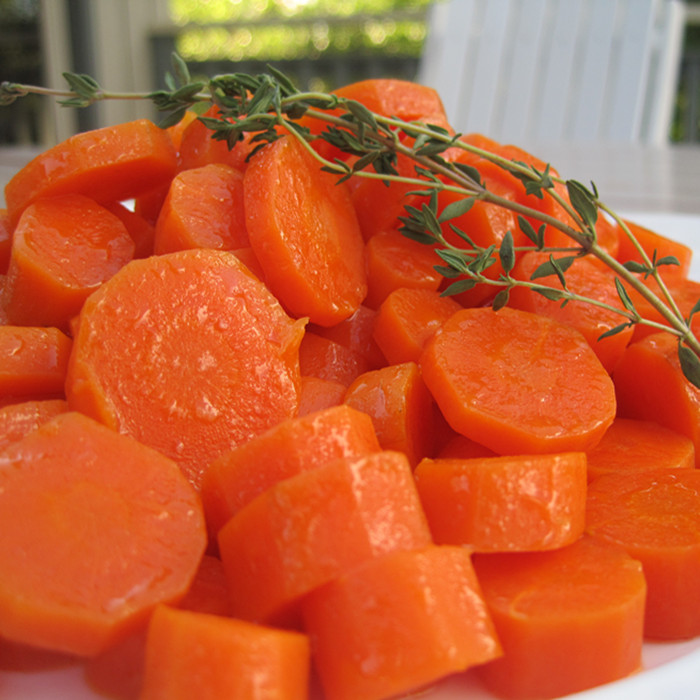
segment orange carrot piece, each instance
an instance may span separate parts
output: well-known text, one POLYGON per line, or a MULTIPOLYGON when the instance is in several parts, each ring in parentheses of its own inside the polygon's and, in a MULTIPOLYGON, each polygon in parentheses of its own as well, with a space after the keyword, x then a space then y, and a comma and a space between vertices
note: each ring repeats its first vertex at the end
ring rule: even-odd
POLYGON ((5 197, 11 222, 16 223, 22 211, 37 198, 70 193, 84 194, 100 202, 121 201, 137 196, 174 177, 177 164, 176 153, 169 134, 145 118, 76 134, 39 154, 19 171, 6 185, 5 197))
POLYGON ((367 271, 368 289, 364 304, 373 309, 377 309, 390 293, 396 289, 404 287, 437 290, 443 277, 433 267, 441 262, 434 249, 406 237, 397 231, 383 231, 374 236, 366 243, 365 254, 367 271))
POLYGON ((430 533, 417 494, 410 466, 402 453, 384 451, 357 458, 345 458, 298 474, 274 485, 239 511, 218 533, 219 549, 228 580, 234 616, 253 621, 286 626, 298 624, 299 603, 306 594, 368 559, 396 551, 420 548, 431 542, 430 533))
POLYGON ((448 675, 494 659, 500 655, 501 650, 466 548, 431 545, 418 550, 392 553, 366 562, 309 594, 302 603, 305 627, 312 639, 312 654, 327 700, 379 700, 422 689, 448 675))
POLYGON ((347 389, 346 385, 338 381, 311 376, 302 376, 298 413, 299 416, 303 416, 342 404, 347 389))
POLYGON ((0 369, 0 397, 8 396, 20 397, 27 396, 63 394, 64 386, 72 343, 71 339, 56 328, 0 325, 0 355, 2 362, 0 369))
POLYGON ((418 365, 414 361, 395 365, 391 365, 364 373, 351 383, 346 392, 344 402, 348 405, 371 416, 378 440, 383 449, 403 452, 413 468, 424 457, 431 453, 433 446, 433 421, 434 403, 423 381, 418 365))
POLYGON ((290 319, 264 285, 229 252, 199 249, 132 261, 90 297, 83 308, 66 381, 68 405, 157 449, 177 461, 196 487, 203 471, 215 457, 296 413, 299 395, 298 348, 305 322, 290 319))
POLYGON ((662 468, 695 468, 695 448, 691 439, 675 431, 650 421, 618 417, 612 423, 599 443, 587 453, 588 476, 590 480, 607 473, 632 472, 662 468))
POLYGON ((497 456, 495 452, 471 439, 457 433, 455 433, 441 444, 436 454, 436 458, 441 459, 467 459, 485 457, 493 457, 497 456))
POLYGON ((299 352, 300 370, 303 376, 311 376, 343 383, 346 387, 361 374, 368 370, 368 362, 365 357, 348 347, 314 332, 307 328, 300 345, 299 352))
POLYGON ((190 700, 196 697, 202 700, 220 700, 224 698, 244 698, 248 700, 267 700, 271 698, 290 700, 308 700, 310 657, 308 637, 302 633, 265 627, 240 620, 159 606, 153 614, 148 630, 143 687, 139 700, 190 700))
POLYGON ((154 225, 148 221, 145 217, 121 203, 113 203, 104 205, 108 210, 114 214, 121 220, 134 243, 134 258, 144 258, 150 256, 153 252, 155 229, 154 225))
POLYGON ((180 121, 166 129, 176 150, 179 152, 181 146, 183 133, 190 124, 197 119, 199 115, 193 110, 187 110, 180 121))
POLYGON ((67 411, 67 402, 63 399, 46 399, 44 400, 31 400, 0 407, 0 451, 12 443, 22 438, 30 432, 60 413, 67 411))
POLYGON ((621 417, 652 421, 691 439, 695 449, 695 465, 700 467, 700 392, 683 375, 677 355, 677 341, 670 335, 663 333, 654 333, 639 341, 630 344, 623 354, 612 375, 615 386, 618 406, 618 415, 621 417))
POLYGON ((204 550, 206 534, 201 506, 194 490, 171 459, 80 414, 69 411, 54 418, 3 451, 0 475, 0 528, 4 535, 0 544, 1 579, 0 584, 0 635, 17 641, 85 656, 96 655, 143 623, 157 603, 179 600, 188 588, 204 550))
POLYGON ((583 452, 558 454, 462 459, 424 459, 418 465, 414 473, 420 498, 435 542, 441 544, 469 545, 474 552, 537 551, 553 549, 570 544, 583 534, 586 502, 586 458, 583 452))
POLYGON ((648 587, 644 627, 645 637, 669 640, 686 639, 700 635, 700 599, 697 594, 697 582, 700 575, 700 472, 696 469, 660 469, 645 472, 612 474, 600 477, 589 484, 586 531, 596 537, 623 547, 630 555, 641 562, 648 587))
POLYGON ((134 212, 143 217, 149 223, 154 226, 155 225, 164 201, 168 193, 172 179, 172 178, 149 190, 138 196, 134 197, 134 212))
POLYGON ((15 229, 7 281, 5 307, 10 321, 18 325, 34 325, 55 326, 67 331, 71 319, 79 312, 86 298, 134 257, 135 245, 122 221, 108 210, 83 195, 64 195, 36 201, 25 209, 15 229))
POLYGON ((417 362, 427 341, 450 316, 462 308, 457 301, 449 297, 441 296, 436 290, 416 288, 400 288, 392 291, 385 299, 379 307, 374 324, 373 334, 376 342, 389 364, 397 364, 410 361, 417 362))
POLYGON ((7 271, 9 263, 12 240, 12 229, 7 209, 0 207, 0 274, 4 275, 7 271))
POLYGON ((216 556, 205 554, 202 558, 196 573, 188 590, 182 599, 176 604, 177 608, 215 615, 226 616, 231 616, 231 606, 226 576, 221 560, 216 556))
POLYGON ((193 248, 212 248, 224 250, 235 250, 249 245, 245 222, 243 199, 243 174, 239 171, 224 164, 211 164, 181 172, 172 180, 169 191, 161 208, 155 228, 154 253, 160 254, 193 248))
POLYGON ((616 547, 584 537, 569 546, 546 552, 475 554, 473 564, 504 652, 503 656, 477 669, 476 673, 492 693, 505 698, 553 698, 584 690, 622 678, 640 669, 646 585, 640 564, 616 547))
POLYGON ((204 475, 201 492, 209 529, 214 535, 233 515, 268 488, 281 481, 307 470, 313 469, 340 458, 360 457, 381 450, 371 420, 367 415, 346 405, 339 405, 309 415, 290 418, 279 423, 264 433, 223 454, 211 463, 204 475))
POLYGON ((366 276, 363 257, 364 244, 355 213, 345 185, 339 184, 334 176, 321 171, 313 158, 295 138, 287 136, 279 139, 261 150, 250 162, 244 176, 244 194, 246 223, 251 245, 264 271, 266 282, 284 306, 296 315, 309 317, 310 321, 326 327, 350 317, 358 308, 366 295, 366 276))
POLYGON ((500 454, 585 451, 597 443, 614 418, 616 408, 614 388, 610 377, 582 335, 575 329, 545 317, 507 307, 496 311, 486 308, 464 309, 454 314, 428 342, 420 360, 424 380, 448 422, 457 432, 473 439, 500 454))

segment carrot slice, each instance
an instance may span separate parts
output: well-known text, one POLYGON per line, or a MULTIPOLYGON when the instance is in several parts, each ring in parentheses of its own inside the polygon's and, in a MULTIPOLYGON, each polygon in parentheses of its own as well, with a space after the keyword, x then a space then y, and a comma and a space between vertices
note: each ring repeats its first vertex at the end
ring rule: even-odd
POLYGON ((71 339, 58 329, 24 326, 0 325, 0 356, 4 359, 0 368, 0 397, 63 394, 64 386, 72 343, 71 339))
POLYGON ((346 405, 340 405, 319 412, 282 421, 267 431, 234 449, 223 454, 211 463, 204 476, 201 492, 210 532, 214 534, 238 511, 268 488, 282 480, 341 458, 362 456, 380 450, 371 420, 367 415, 346 405))
POLYGON ((298 348, 305 322, 290 319, 264 285, 247 270, 232 253, 205 249, 184 251, 131 262, 92 295, 83 308, 66 381, 68 405, 121 432, 129 434, 174 459, 197 487, 207 465, 222 453, 296 413, 299 395, 298 348))
POLYGON ((134 211, 121 203, 118 202, 104 205, 108 210, 114 214, 121 220, 134 243, 134 258, 143 258, 147 257, 153 253, 153 249, 155 233, 155 227, 142 215, 134 211))
POLYGON ((695 469, 662 469, 635 473, 612 474, 599 477, 589 485, 586 532, 594 536, 621 546, 633 557, 641 561, 648 588, 644 627, 645 635, 650 638, 671 640, 691 638, 700 634, 700 599, 697 594, 697 582, 700 575, 700 472, 695 469))
POLYGON ((362 373, 347 389, 344 400, 346 404, 370 416, 379 442, 383 449, 403 452, 413 468, 424 457, 431 453, 433 446, 434 404, 422 378, 418 365, 414 361, 390 366, 362 373))
POLYGON ((421 365, 425 382, 450 425, 458 432, 502 454, 585 451, 597 443, 614 418, 616 409, 614 388, 610 377, 582 335, 575 329, 545 317, 506 307, 496 312, 489 308, 464 309, 454 314, 428 342, 421 358, 421 365))
POLYGON ((67 411, 67 402, 63 399, 46 399, 44 400, 31 400, 0 407, 0 450, 12 443, 22 438, 30 432, 60 413, 67 411))
POLYGON ((572 543, 583 534, 586 502, 586 458, 583 452, 558 454, 464 459, 424 459, 416 466, 415 475, 418 490, 435 542, 439 544, 467 544, 476 552, 537 551, 558 548, 572 543))
POLYGON ((394 551, 420 548, 431 542, 428 526, 421 508, 409 463, 401 453, 384 451, 357 458, 344 458, 296 475, 274 485, 239 511, 219 532, 218 543, 229 584, 234 616, 254 621, 286 626, 296 624, 301 598, 311 591, 368 559, 394 551))
POLYGON ((312 639, 312 653, 327 700, 380 700, 423 688, 446 676, 498 657, 501 651, 466 548, 430 545, 417 550, 392 553, 366 562, 309 594, 303 602, 304 624, 312 639))
POLYGON ((329 174, 321 171, 313 158, 294 137, 282 137, 260 151, 250 162, 244 176, 244 195, 247 227, 251 245, 264 271, 266 281, 285 307, 295 315, 308 316, 312 322, 328 327, 351 316, 361 304, 366 294, 366 276, 363 258, 364 244, 355 213, 346 187, 329 174))
POLYGON ((440 444, 436 454, 436 458, 441 459, 467 459, 485 457, 493 457, 497 456, 494 451, 456 432, 440 444))
POLYGON ((203 513, 196 493, 171 459, 76 412, 60 414, 2 452, 3 468, 0 472, 0 528, 4 535, 0 543, 0 559, 3 575, 0 584, 0 634, 12 640, 85 656, 96 655, 144 622, 157 603, 175 601, 184 595, 197 568, 206 542, 203 513))
POLYGON ((335 406, 340 405, 343 401, 347 386, 337 381, 310 376, 301 376, 301 389, 299 403, 298 415, 303 416, 335 406))
POLYGON ((0 207, 0 274, 6 274, 9 263, 12 239, 12 229, 7 209, 0 207))
POLYGON ((11 222, 16 223, 21 213, 27 206, 40 197, 71 193, 81 193, 102 202, 121 201, 138 196, 169 180, 174 176, 177 164, 176 151, 168 134, 146 118, 76 134, 39 154, 19 171, 6 185, 5 197, 11 222))
POLYGON ((249 243, 246 229, 243 202, 243 176, 240 171, 222 164, 211 164, 203 167, 183 171, 174 178, 159 214, 155 229, 154 252, 160 254, 193 248, 211 248, 229 250, 246 247, 249 243))
POLYGON ((504 652, 503 656, 477 669, 476 673, 492 693, 505 698, 554 698, 620 679, 640 669, 646 586, 640 564, 617 547, 585 537, 568 546, 548 552, 474 554, 474 567, 504 652))
POLYGON ((632 472, 662 468, 693 468, 695 464, 695 448, 691 439, 675 431, 650 421, 618 417, 612 423, 599 443, 587 453, 588 476, 590 480, 607 473, 632 472))
POLYGON ((8 271, 5 308, 11 322, 20 325, 36 325, 55 326, 67 331, 71 319, 77 314, 88 296, 134 257, 134 243, 122 221, 108 210, 83 195, 64 195, 36 201, 25 209, 15 229, 10 263, 8 271))
POLYGON ((300 372, 305 376, 311 376, 338 382, 347 386, 364 372, 368 370, 368 362, 365 357, 352 349, 333 340, 313 332, 307 328, 299 348, 300 372))

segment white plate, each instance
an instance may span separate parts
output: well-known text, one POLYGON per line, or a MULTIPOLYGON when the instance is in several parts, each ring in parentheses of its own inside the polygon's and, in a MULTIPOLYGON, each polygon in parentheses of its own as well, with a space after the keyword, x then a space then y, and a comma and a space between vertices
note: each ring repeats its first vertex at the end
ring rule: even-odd
MULTIPOLYGON (((644 671, 622 680, 570 696, 580 700, 698 700, 700 696, 700 637, 690 641, 678 643, 648 643, 644 645, 643 656, 644 671)), ((105 700, 92 692, 85 684, 80 667, 71 667, 62 670, 20 673, 0 672, 0 700, 105 700)), ((627 218, 685 244, 697 251, 691 267, 691 277, 700 280, 700 216, 648 213, 624 213, 627 218)), ((450 679, 420 696, 421 700, 493 700, 493 696, 488 693, 468 673, 450 679)))

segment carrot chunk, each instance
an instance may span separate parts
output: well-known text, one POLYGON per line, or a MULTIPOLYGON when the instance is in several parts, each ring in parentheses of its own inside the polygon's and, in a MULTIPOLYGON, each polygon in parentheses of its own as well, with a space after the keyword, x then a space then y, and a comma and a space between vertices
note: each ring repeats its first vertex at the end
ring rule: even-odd
POLYGON ((229 252, 202 249, 178 252, 131 262, 90 297, 83 308, 66 381, 68 405, 163 452, 177 462, 197 487, 208 464, 217 456, 296 413, 299 395, 298 348, 305 322, 290 319, 264 285, 229 252))
POLYGON ((425 382, 450 425, 458 432, 492 449, 498 454, 585 451, 597 443, 614 418, 616 409, 614 388, 610 377, 582 335, 573 328, 541 316, 507 307, 496 312, 489 308, 463 309, 452 316, 427 344, 420 360, 425 382))
POLYGON ((55 326, 67 331, 71 319, 79 312, 86 298, 134 257, 134 243, 122 221, 108 210, 83 195, 64 195, 36 201, 23 212, 15 230, 8 273, 5 306, 10 322, 20 325, 36 325, 55 326))
POLYGON ((590 534, 623 547, 630 555, 641 562, 648 587, 644 629, 646 637, 669 640, 690 638, 700 634, 700 598, 697 593, 697 582, 700 575, 700 472, 696 469, 661 469, 636 473, 611 474, 599 477, 589 485, 586 531, 590 534))
POLYGON ((368 370, 368 360, 358 352, 345 345, 307 329, 300 344, 299 353, 300 370, 303 376, 310 376, 335 381, 347 386, 360 375, 368 370))
POLYGON ((60 413, 67 411, 67 402, 63 399, 47 399, 43 400, 31 400, 0 407, 0 451, 11 443, 22 438, 30 432, 60 413))
POLYGON ((5 274, 8 268, 11 250, 12 238, 12 230, 7 209, 0 207, 0 274, 5 274))
POLYGON ((366 562, 309 594, 303 601, 304 624, 312 639, 312 654, 327 700, 380 700, 421 689, 448 675, 494 659, 500 655, 501 650, 466 548, 430 545, 424 548, 406 552, 395 552, 366 562))
POLYGON ((299 417, 305 415, 342 404, 346 390, 345 384, 335 380, 302 375, 301 380, 301 387, 298 412, 299 417))
POLYGON ((224 698, 244 698, 248 700, 267 700, 271 698, 290 700, 307 700, 310 668, 308 638, 302 633, 270 628, 235 619, 159 606, 153 614, 148 631, 143 685, 140 700, 216 700, 224 698))
POLYGON ((492 693, 505 698, 552 698, 580 691, 622 678, 640 669, 646 585, 640 564, 616 547, 584 537, 569 546, 546 552, 474 554, 474 567, 504 652, 503 656, 477 669, 476 673, 492 693))
POLYGON ((153 252, 155 229, 154 225, 142 215, 131 209, 122 203, 118 202, 104 205, 108 210, 114 214, 121 220, 134 243, 134 258, 144 258, 150 256, 153 252))
POLYGON ((435 542, 439 544, 467 544, 476 552, 521 551, 535 551, 559 548, 575 541, 584 531, 586 500, 586 460, 584 452, 560 454, 462 459, 424 459, 416 466, 415 475, 418 490, 435 542))
POLYGON ((0 487, 0 569, 0 635, 12 640, 84 656, 96 655, 143 623, 156 604, 179 600, 185 593, 197 569, 206 541, 204 519, 196 492, 171 460, 126 436, 121 435, 80 414, 70 411, 54 418, 1 452, 0 487))

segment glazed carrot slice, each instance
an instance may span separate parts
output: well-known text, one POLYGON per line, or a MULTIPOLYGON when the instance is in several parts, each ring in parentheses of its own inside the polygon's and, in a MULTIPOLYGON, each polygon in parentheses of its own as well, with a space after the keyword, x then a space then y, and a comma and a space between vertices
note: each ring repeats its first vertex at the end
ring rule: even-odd
POLYGON ((302 416, 342 404, 347 389, 346 385, 338 381, 311 376, 301 376, 301 387, 298 412, 298 416, 302 416))
POLYGON ((155 227, 142 215, 132 210, 122 203, 117 202, 104 205, 106 208, 120 219, 126 228, 134 243, 134 258, 143 258, 147 257, 153 253, 154 240, 155 236, 155 227))
POLYGON ((122 221, 108 210, 83 195, 64 195, 40 200, 28 206, 21 216, 14 233, 10 264, 8 270, 5 307, 11 322, 20 325, 36 325, 55 326, 67 331, 71 319, 79 312, 86 298, 122 267, 134 257, 134 243, 122 221))
POLYGON ((67 402, 63 399, 47 399, 43 400, 31 400, 0 407, 0 451, 11 443, 22 438, 30 432, 60 413, 67 411, 67 402))
POLYGON ((553 698, 584 690, 622 678, 640 669, 646 586, 640 564, 618 547, 584 537, 569 546, 546 552, 474 554, 474 567, 504 652, 503 656, 477 669, 476 673, 492 693, 505 698, 553 698))
POLYGON ((373 329, 373 337, 389 364, 396 364, 410 361, 417 362, 427 341, 448 318, 462 307, 454 298, 440 295, 437 290, 417 288, 400 288, 394 290, 387 296, 378 309, 373 329))
POLYGON ((469 545, 475 552, 538 551, 558 548, 572 543, 583 533, 586 501, 586 458, 583 452, 558 454, 462 459, 422 459, 414 472, 418 490, 435 542, 439 544, 469 545))
POLYGON ((244 193, 246 223, 251 245, 264 271, 267 284, 289 311, 324 326, 330 326, 352 315, 363 301, 366 293, 366 276, 363 258, 364 243, 347 189, 328 173, 322 172, 314 159, 294 137, 286 136, 279 139, 261 150, 250 162, 244 176, 244 193))
POLYGON ((339 405, 309 415, 290 418, 279 423, 264 433, 223 454, 211 463, 204 476, 201 492, 209 529, 214 535, 238 511, 268 488, 283 480, 340 458, 363 456, 381 450, 371 421, 367 415, 346 405, 339 405))
POLYGON ((380 444, 384 450, 396 450, 404 453, 413 467, 424 457, 431 453, 433 446, 434 404, 422 378, 418 365, 414 361, 396 365, 391 365, 364 373, 351 383, 346 392, 344 402, 348 405, 367 414, 371 417, 380 444))
POLYGON ((700 601, 697 595, 697 581, 700 574, 700 472, 696 469, 662 469, 643 472, 603 475, 589 484, 586 530, 589 534, 622 547, 633 557, 641 562, 648 587, 644 627, 645 635, 650 638, 670 640, 691 638, 700 634, 700 601))
POLYGON ((692 440, 686 436, 652 421, 618 417, 612 423, 599 443, 587 453, 587 463, 589 480, 608 473, 631 472, 662 468, 695 468, 695 449, 692 440))
POLYGON ((58 329, 38 327, 0 325, 0 355, 3 359, 0 369, 0 397, 12 396, 17 397, 39 395, 62 395, 72 343, 71 339, 58 329))
POLYGON ((77 134, 39 154, 19 171, 6 185, 5 197, 11 222, 16 223, 22 211, 37 198, 70 193, 81 193, 102 202, 121 201, 138 196, 171 179, 175 174, 177 163, 176 151, 168 133, 146 119, 142 119, 77 134))
POLYGON ((430 545, 422 549, 393 553, 368 561, 312 592, 303 602, 304 624, 312 639, 312 653, 327 700, 379 700, 422 689, 448 675, 494 659, 500 655, 501 649, 474 573, 468 548, 430 545))
POLYGON ((83 308, 66 381, 66 391, 70 406, 157 449, 177 461, 195 486, 199 484, 203 470, 215 457, 296 413, 299 395, 298 348, 305 322, 290 319, 267 289, 231 252, 199 249, 132 261, 90 297, 83 308))
POLYGON ((112 645, 143 623, 157 603, 176 601, 184 595, 197 569, 206 541, 204 518, 196 493, 171 459, 80 414, 69 412, 57 416, 2 452, 3 468, 0 472, 1 528, 0 559, 3 575, 0 584, 0 635, 16 641, 90 657, 112 645))
POLYGON ((493 457, 497 456, 495 452, 471 439, 456 433, 441 443, 436 453, 436 458, 441 459, 467 459, 485 457, 493 457))
POLYGON ((224 164, 211 164, 203 167, 183 171, 174 178, 159 214, 155 229, 154 252, 160 254, 193 248, 211 248, 229 250, 245 247, 249 245, 245 224, 243 201, 243 174, 239 171, 224 164))
POLYGON ((283 698, 287 700, 308 700, 310 657, 308 637, 302 633, 266 627, 235 619, 159 606, 150 620, 147 640, 143 687, 140 696, 141 700, 189 700, 195 697, 205 700, 220 700, 224 698, 245 698, 251 700, 266 700, 270 698, 283 698))
POLYGON ((352 349, 333 340, 313 332, 307 328, 299 348, 300 372, 305 376, 311 376, 338 382, 347 386, 370 367, 365 357, 352 349))
POLYGON ((297 624, 300 600, 309 592, 367 560, 390 552, 422 548, 432 541, 417 494, 410 466, 402 453, 384 451, 357 458, 344 458, 296 475, 274 485, 239 511, 218 533, 219 549, 229 583, 234 616, 264 623, 286 626, 297 624))
POLYGON ((12 239, 12 230, 7 209, 0 207, 0 274, 6 274, 9 263, 12 239))
POLYGON ((630 344, 623 354, 613 373, 618 405, 618 416, 655 422, 692 440, 695 448, 695 466, 700 465, 700 392, 683 375, 677 355, 677 343, 673 337, 664 333, 654 333, 639 341, 630 344))
POLYGON ((456 431, 494 450, 497 454, 584 451, 596 445, 615 416, 616 405, 614 388, 610 377, 582 335, 575 329, 548 318, 507 307, 496 311, 486 308, 464 309, 453 315, 427 343, 420 362, 425 382, 448 422, 456 431))

